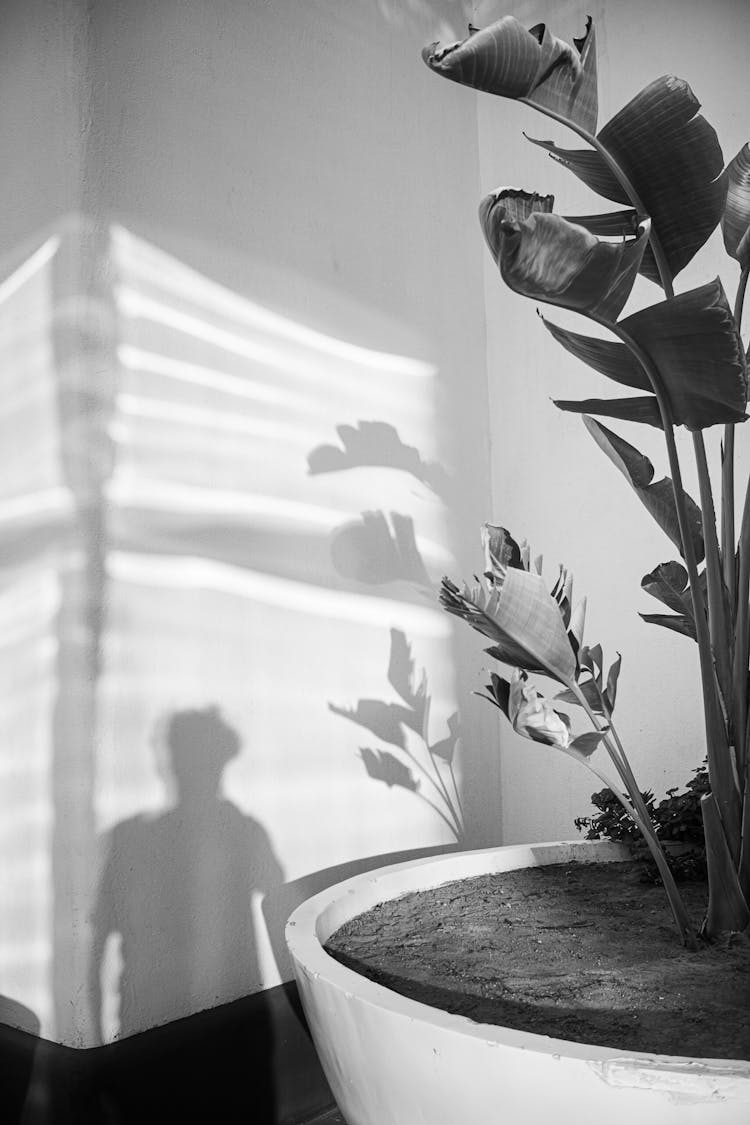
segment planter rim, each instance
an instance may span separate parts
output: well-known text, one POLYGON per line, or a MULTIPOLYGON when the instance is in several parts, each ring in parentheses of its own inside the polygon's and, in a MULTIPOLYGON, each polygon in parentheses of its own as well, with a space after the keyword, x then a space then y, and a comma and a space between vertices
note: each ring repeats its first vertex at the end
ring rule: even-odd
POLYGON ((610 842, 577 840, 523 845, 512 845, 453 853, 394 864, 347 879, 313 896, 294 910, 287 923, 286 941, 297 972, 327 983, 331 987, 368 1005, 386 1009, 395 1015, 498 1045, 552 1056, 585 1061, 613 1085, 642 1086, 669 1091, 673 1080, 684 1093, 685 1081, 692 1076, 698 1096, 707 1085, 725 1087, 736 1096, 739 1086, 750 1101, 750 1061, 656 1054, 580 1043, 494 1025, 478 1023, 467 1017, 451 1014, 401 995, 344 966, 326 953, 322 945, 344 923, 379 903, 415 891, 430 889, 459 879, 526 867, 571 862, 615 862, 631 858, 625 846, 610 842))

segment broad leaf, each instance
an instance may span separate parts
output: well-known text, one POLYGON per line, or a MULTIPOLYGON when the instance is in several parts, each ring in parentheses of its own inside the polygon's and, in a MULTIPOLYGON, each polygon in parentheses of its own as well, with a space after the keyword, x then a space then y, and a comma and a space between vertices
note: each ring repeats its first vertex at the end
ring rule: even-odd
MULTIPOLYGON (((706 241, 723 214, 727 186, 721 149, 714 129, 698 112, 700 104, 687 83, 673 76, 663 76, 646 87, 600 130, 597 139, 615 160, 635 188, 664 251, 673 278, 679 273, 706 241)), ((605 198, 624 205, 633 203, 600 154, 594 150, 565 150, 548 141, 536 141, 575 173, 586 184, 605 198)), ((650 248, 641 261, 640 272, 659 284, 655 259, 650 248)))
POLYGON ((638 614, 645 622, 659 625, 686 636, 696 639, 696 632, 694 619, 683 615, 659 614, 642 614, 638 614))
POLYGON ((565 400, 553 400, 554 404, 562 411, 603 416, 650 425, 657 428, 663 428, 660 412, 655 397, 637 397, 611 400, 591 399, 577 401, 565 400))
POLYGON ((503 188, 486 197, 480 205, 480 221, 491 252, 507 285, 519 294, 572 310, 616 321, 630 293, 648 240, 650 224, 646 218, 635 236, 625 240, 608 241, 593 234, 583 225, 550 212, 551 198, 503 188))
MULTIPOLYGON (((718 424, 744 421, 747 395, 747 363, 735 321, 720 280, 716 280, 644 309, 621 321, 618 327, 647 353, 658 368, 669 401, 674 422, 694 431, 718 424)), ((569 331, 544 320, 545 325, 559 343, 583 362, 620 384, 648 391, 652 389, 643 367, 626 344, 589 337, 569 331)), ((632 420, 652 421, 645 414, 640 420, 633 413, 632 420)), ((591 413, 606 413, 592 408, 591 413)))
MULTIPOLYGON (((682 553, 682 544, 672 482, 668 477, 653 483, 654 468, 650 460, 622 438, 591 418, 584 416, 584 423, 595 441, 627 479, 641 501, 662 529, 682 553)), ((697 561, 702 561, 704 554, 701 511, 687 493, 683 493, 687 510, 689 529, 697 561)))
POLYGON ((741 339, 721 282, 718 278, 711 282, 635 313, 621 322, 620 327, 647 352, 659 370, 676 421, 692 431, 718 424, 744 421, 747 398, 747 367, 741 339))
POLYGON ((745 144, 729 164, 727 170, 728 187, 724 213, 722 219, 722 230, 725 247, 728 253, 738 261, 743 269, 750 267, 750 144, 745 144))
MULTIPOLYGON (((599 692, 599 688, 596 681, 591 679, 584 680, 577 685, 594 713, 603 714, 604 712, 599 692)), ((575 693, 571 689, 568 689, 555 695, 555 701, 569 705, 581 706, 580 700, 575 693)))
POLYGON ((689 586, 688 572, 681 564, 673 561, 660 564, 651 572, 643 577, 640 584, 643 589, 676 613, 692 615, 692 603, 689 586))
POLYGON ((622 385, 644 391, 652 392, 651 384, 642 366, 625 345, 614 341, 590 337, 570 331, 542 318, 544 325, 555 339, 569 352, 600 373, 622 385))
POLYGON ((590 18, 584 38, 576 39, 573 47, 552 36, 543 23, 527 30, 512 16, 505 16, 485 29, 470 28, 468 39, 444 46, 434 43, 422 52, 423 59, 430 68, 444 77, 479 90, 510 98, 526 98, 532 103, 561 114, 589 132, 595 131, 597 116, 597 85, 595 39, 590 18))
POLYGON ((575 674, 576 660, 557 604, 547 590, 541 576, 508 567, 501 576, 496 574, 492 592, 488 594, 480 584, 471 591, 466 586, 462 591, 448 579, 442 579, 440 602, 447 612, 459 616, 496 643, 491 653, 504 662, 529 671, 541 671, 567 684, 575 674))
POLYGON ((583 755, 588 756, 596 750, 600 742, 605 736, 607 732, 601 731, 591 731, 579 735, 571 741, 570 748, 576 750, 583 755))
POLYGON ((419 782, 414 776, 411 770, 392 754, 385 751, 376 751, 366 748, 360 748, 360 753, 368 775, 373 779, 382 781, 389 787, 400 787, 415 792, 419 787, 419 782))

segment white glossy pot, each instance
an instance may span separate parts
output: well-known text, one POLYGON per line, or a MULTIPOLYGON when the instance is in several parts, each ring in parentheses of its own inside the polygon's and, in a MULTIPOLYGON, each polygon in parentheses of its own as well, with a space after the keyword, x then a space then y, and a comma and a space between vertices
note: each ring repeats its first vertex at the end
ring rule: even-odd
POLYGON ((306 1016, 330 1087, 349 1125, 594 1125, 750 1125, 750 1063, 637 1053, 581 1044, 475 1022, 410 1000, 366 979, 330 958, 322 947, 329 936, 347 920, 388 899, 466 877, 526 867, 573 861, 602 862, 624 858, 617 844, 578 842, 499 848, 454 854, 395 865, 355 877, 312 897, 291 915, 286 935, 306 1016))

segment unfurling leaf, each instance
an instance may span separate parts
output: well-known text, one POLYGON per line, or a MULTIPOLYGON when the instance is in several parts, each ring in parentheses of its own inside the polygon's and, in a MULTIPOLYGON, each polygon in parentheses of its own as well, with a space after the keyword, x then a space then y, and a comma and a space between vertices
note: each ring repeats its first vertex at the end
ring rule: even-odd
POLYGON ((491 252, 507 285, 520 294, 572 310, 616 320, 630 293, 648 240, 650 224, 645 218, 635 237, 615 242, 600 239, 583 225, 550 212, 551 198, 503 188, 485 198, 480 206, 480 221, 491 252))
POLYGON ((746 143, 729 164, 727 168, 728 187, 724 213, 722 219, 722 228, 724 243, 727 252, 739 262, 742 269, 750 267, 750 144, 746 143))
MULTIPOLYGON (((650 460, 622 438, 590 417, 584 416, 584 423, 595 441, 630 483, 639 498, 658 524, 682 553, 682 545, 672 481, 666 477, 652 483, 654 469, 650 460)), ((686 492, 684 496, 688 516, 689 530, 698 563, 704 558, 701 512, 686 492)))
POLYGON ((495 642, 492 654, 504 662, 529 671, 541 671, 566 684, 575 675, 576 659, 557 603, 547 590, 541 577, 524 570, 505 568, 494 576, 494 582, 490 594, 480 585, 471 590, 466 587, 461 590, 447 578, 443 579, 440 592, 440 602, 448 612, 461 617, 481 633, 495 642))
POLYGON ((622 656, 618 653, 617 657, 610 667, 607 679, 607 685, 605 693, 606 700, 610 713, 614 711, 615 707, 617 691, 617 687, 622 661, 622 656))
POLYGON ((541 107, 553 110, 591 133, 596 129, 597 111, 597 84, 595 38, 592 20, 588 20, 585 35, 572 46, 554 37, 543 23, 527 30, 512 16, 505 16, 485 29, 471 29, 466 40, 443 46, 436 42, 422 51, 422 58, 431 69, 445 77, 478 90, 514 99, 523 98, 541 107))
MULTIPOLYGON (((716 227, 724 211, 727 182, 722 174, 723 156, 715 131, 699 112, 700 104, 687 83, 673 76, 660 77, 645 88, 599 131, 598 140, 626 174, 653 224, 654 234, 661 244, 672 276, 676 276, 690 261, 716 227)), ((610 200, 627 206, 633 203, 602 156, 596 150, 565 150, 548 141, 537 141, 597 193, 610 200)), ((643 257, 639 272, 659 284, 659 273, 650 247, 643 257)))
POLYGON ((487 523, 482 526, 482 541, 485 557, 485 570, 491 576, 496 569, 508 566, 519 569, 529 569, 523 566, 521 548, 506 529, 502 527, 487 523))
POLYGON ((411 770, 392 754, 386 751, 376 751, 366 748, 360 748, 360 753, 368 775, 373 779, 382 781, 389 787, 400 787, 415 792, 419 787, 419 782, 414 776, 411 770))

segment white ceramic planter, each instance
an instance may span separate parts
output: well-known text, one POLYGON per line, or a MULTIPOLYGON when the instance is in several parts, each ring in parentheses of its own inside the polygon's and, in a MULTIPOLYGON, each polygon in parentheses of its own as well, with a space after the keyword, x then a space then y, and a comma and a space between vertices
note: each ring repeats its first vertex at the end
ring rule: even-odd
POLYGON ((350 879, 311 898, 291 915, 286 935, 303 1004, 322 1065, 336 1099, 349 1125, 606 1125, 748 1125, 750 1121, 750 1063, 626 1052, 556 1039, 475 1022, 410 1000, 366 979, 327 956, 322 945, 341 924, 379 903, 411 891, 431 888, 456 879, 529 866, 575 861, 600 862, 624 858, 617 844, 580 842, 507 847, 455 854, 391 866, 350 879))

